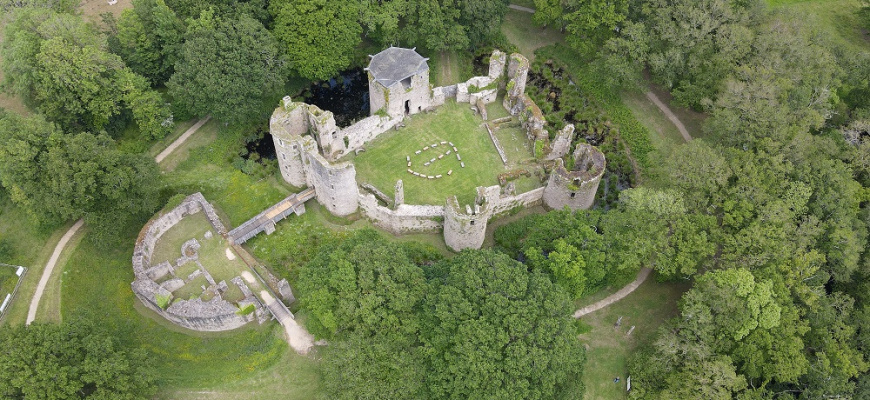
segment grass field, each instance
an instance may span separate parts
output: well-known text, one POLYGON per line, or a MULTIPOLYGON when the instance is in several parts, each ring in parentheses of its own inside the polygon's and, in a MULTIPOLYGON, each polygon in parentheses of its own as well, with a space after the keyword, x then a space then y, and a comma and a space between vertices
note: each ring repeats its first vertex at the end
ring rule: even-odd
MULTIPOLYGON (((658 283, 652 276, 634 292, 622 300, 603 309, 583 317, 581 321, 591 327, 591 331, 580 336, 587 349, 587 362, 583 378, 586 389, 585 399, 610 400, 626 399, 625 382, 627 372, 626 361, 634 349, 652 339, 659 326, 677 313, 676 303, 679 298, 690 286, 685 283, 658 283), (619 317, 623 317, 620 327, 616 328, 615 324, 619 317), (636 326, 631 335, 626 335, 631 326, 636 326), (620 377, 620 383, 612 382, 616 376, 620 377)), ((589 297, 584 305, 597 301, 598 297, 589 297)))
POLYGON ((432 113, 416 115, 406 121, 406 127, 385 133, 368 145, 367 150, 354 158, 358 181, 372 184, 387 195, 393 196, 396 181, 401 178, 404 182, 405 200, 407 204, 443 204, 448 196, 456 194, 462 204, 468 204, 476 198, 476 186, 498 185, 497 175, 507 170, 500 158, 485 129, 481 125, 483 121, 468 109, 468 105, 450 101, 432 113), (424 147, 442 141, 454 143, 466 166, 462 169, 453 152, 429 166, 424 166, 425 162, 452 149, 446 145, 439 145, 416 155, 415 151, 420 150, 424 147), (414 176, 407 172, 406 156, 410 156, 412 164, 410 168, 417 172, 433 176, 442 175, 441 179, 426 179, 414 176), (453 175, 447 175, 451 169, 453 175))
POLYGON ((766 0, 767 4, 773 8, 792 11, 800 15, 802 19, 829 32, 849 45, 862 48, 866 51, 870 44, 870 35, 866 27, 862 26, 858 13, 861 7, 861 0, 766 0))
MULTIPOLYGON (((517 46, 520 52, 532 62, 535 57, 534 51, 539 48, 559 42, 563 40, 565 35, 557 30, 549 28, 542 28, 536 25, 532 21, 532 14, 516 10, 510 9, 506 14, 505 19, 502 25, 501 29, 510 42, 517 46)), ((533 8, 534 6, 525 5, 533 8)))

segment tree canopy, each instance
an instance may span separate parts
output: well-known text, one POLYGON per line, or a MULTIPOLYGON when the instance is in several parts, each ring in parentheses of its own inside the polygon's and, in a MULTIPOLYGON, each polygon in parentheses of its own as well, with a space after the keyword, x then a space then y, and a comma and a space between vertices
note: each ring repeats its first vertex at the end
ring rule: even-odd
POLYGON ((274 38, 259 21, 245 14, 234 16, 222 16, 204 10, 197 19, 189 21, 178 61, 175 65, 175 72, 167 84, 171 96, 179 107, 196 116, 204 116, 210 114, 220 121, 236 125, 247 124, 267 115, 275 104, 271 102, 283 89, 285 63, 274 38))
POLYGON ((308 79, 319 80, 330 78, 349 66, 356 47, 360 42, 362 29, 358 21, 357 3, 333 0, 303 0, 301 1, 271 1, 270 11, 274 19, 273 33, 279 40, 288 59, 289 66, 301 76, 308 79))
POLYGON ((25 8, 16 11, 6 30, 6 38, 2 49, 4 57, 4 86, 49 119, 61 125, 65 131, 98 131, 104 128, 125 109, 131 110, 145 137, 161 138, 170 130, 172 121, 169 109, 159 94, 150 90, 147 83, 127 68, 121 58, 108 51, 106 38, 91 25, 74 15, 57 13, 44 8, 25 8))
POLYGON ((3 398, 28 400, 79 399, 117 399, 130 400, 151 398, 155 390, 155 382, 148 362, 143 351, 124 348, 112 336, 96 328, 94 324, 81 321, 75 323, 55 324, 37 324, 15 327, 6 327, 0 331, 0 394, 3 398))

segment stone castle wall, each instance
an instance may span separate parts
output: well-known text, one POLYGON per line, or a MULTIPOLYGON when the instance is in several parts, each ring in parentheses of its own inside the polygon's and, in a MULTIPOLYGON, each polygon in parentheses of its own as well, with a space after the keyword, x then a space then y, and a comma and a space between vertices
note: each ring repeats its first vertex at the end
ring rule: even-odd
POLYGON ((253 320, 254 313, 244 316, 236 315, 237 307, 217 296, 206 303, 199 299, 175 301, 165 310, 158 306, 157 296, 171 297, 172 293, 167 287, 177 287, 175 280, 169 280, 162 285, 155 281, 170 273, 171 265, 164 263, 152 267, 150 263, 153 251, 159 238, 184 218, 200 212, 204 214, 218 234, 225 235, 228 231, 220 220, 211 204, 207 202, 201 193, 196 193, 185 198, 178 206, 146 224, 140 233, 134 248, 132 263, 135 279, 131 286, 134 293, 145 306, 176 324, 189 329, 203 331, 223 331, 237 328, 253 320))
POLYGON ((444 207, 428 205, 412 205, 402 204, 393 209, 380 205, 374 194, 366 193, 359 196, 359 205, 364 214, 370 219, 375 226, 397 235, 410 233, 437 232, 443 225, 444 207))
MULTIPOLYGON (((302 103, 293 103, 288 97, 273 115, 271 124, 283 178, 296 187, 306 184, 315 188, 318 201, 335 215, 349 215, 358 209, 377 226, 392 233, 429 232, 443 228, 445 240, 454 250, 482 245, 488 218, 519 208, 545 204, 550 208, 573 207, 588 208, 592 203, 601 176, 584 181, 576 178, 578 172, 558 168, 545 187, 517 195, 501 195, 499 186, 479 188, 477 204, 464 210, 457 205, 452 207, 449 199, 446 206, 396 204, 394 209, 382 206, 374 195, 359 192, 352 163, 331 164, 338 158, 362 147, 382 133, 400 123, 405 116, 443 105, 448 98, 478 106, 494 102, 500 89, 505 90, 504 107, 521 122, 529 140, 549 142, 545 119, 541 110, 525 93, 530 63, 525 57, 516 53, 509 56, 497 50, 490 57, 488 75, 475 77, 455 85, 431 88, 428 70, 410 78, 410 84, 397 83, 387 88, 370 78, 370 102, 372 115, 345 129, 335 128, 332 114, 302 103), (318 145, 310 144, 313 140, 305 133, 312 133, 318 145)), ((547 159, 559 159, 567 154, 573 134, 573 125, 561 131, 547 159)))

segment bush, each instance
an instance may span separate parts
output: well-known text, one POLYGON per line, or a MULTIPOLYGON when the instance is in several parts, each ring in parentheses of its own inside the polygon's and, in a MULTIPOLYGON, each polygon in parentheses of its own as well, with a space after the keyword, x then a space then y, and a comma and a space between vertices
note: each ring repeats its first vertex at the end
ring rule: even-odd
POLYGON ((159 307, 164 310, 168 307, 172 298, 172 295, 156 295, 156 300, 158 307, 159 307))

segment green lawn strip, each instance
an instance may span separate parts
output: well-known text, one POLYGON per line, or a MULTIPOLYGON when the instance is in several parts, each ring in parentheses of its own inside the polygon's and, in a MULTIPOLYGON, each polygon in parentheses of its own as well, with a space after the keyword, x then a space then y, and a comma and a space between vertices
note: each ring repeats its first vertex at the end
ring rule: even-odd
POLYGON ((57 243, 73 222, 60 227, 49 227, 41 228, 20 208, 14 205, 8 198, 0 196, 0 232, 4 232, 2 238, 10 245, 12 252, 11 258, 0 260, 2 263, 25 266, 28 270, 22 281, 15 298, 8 307, 0 325, 20 325, 25 323, 31 300, 46 263, 50 257, 57 243))
POLYGON ((270 367, 254 371, 244 378, 199 389, 189 389, 185 390, 173 389, 162 390, 154 399, 161 400, 174 400, 178 399, 195 400, 265 400, 310 399, 315 398, 319 388, 320 377, 317 371, 317 364, 312 359, 298 355, 291 351, 286 351, 276 363, 270 367))
MULTIPOLYGON (((85 236, 87 231, 87 227, 83 227, 69 240, 59 258, 42 294, 35 318, 35 322, 44 322, 59 323, 62 321, 61 310, 61 295, 60 291, 65 274, 63 266, 66 264, 77 247, 85 236)), ((32 298, 29 298, 24 301, 29 304, 32 298)))
POLYGON ((173 131, 173 132, 162 139, 153 143, 148 150, 148 154, 152 157, 156 157, 159 153, 165 149, 198 121, 200 120, 196 118, 190 120, 177 122, 173 131))
POLYGON ((407 204, 444 204, 448 196, 457 195, 461 204, 468 204, 476 199, 476 187, 498 184, 497 175, 506 170, 479 117, 470 112, 468 105, 450 101, 430 114, 417 114, 406 121, 406 127, 385 133, 367 146, 367 151, 353 158, 356 168, 358 182, 371 184, 389 196, 393 195, 396 181, 401 178, 404 182, 405 200, 407 204), (424 163, 451 149, 448 145, 441 145, 440 141, 453 142, 466 166, 462 168, 453 151, 428 167, 424 163), (406 156, 410 156, 413 170, 431 176, 442 175, 441 179, 425 179, 408 173, 406 156), (418 155, 414 152, 434 143, 439 145, 418 155), (454 174, 448 176, 450 169, 454 174))
POLYGON ((803 20, 807 21, 812 25, 826 30, 835 37, 852 47, 866 51, 870 45, 870 37, 862 23, 859 11, 862 6, 860 0, 767 0, 768 5, 776 9, 790 10, 798 13, 803 20))
POLYGON ((680 297, 690 286, 686 283, 660 283, 656 281, 652 276, 635 291, 623 299, 603 309, 580 318, 582 323, 591 327, 591 331, 580 336, 581 340, 588 346, 587 355, 587 362, 583 378, 586 389, 585 399, 608 400, 627 399, 625 382, 627 372, 626 363, 628 358, 637 346, 651 340, 659 326, 668 319, 677 314, 676 304, 680 297), (620 327, 616 328, 615 324, 619 317, 623 317, 620 327), (626 335, 631 326, 636 326, 631 335, 626 335), (620 377, 620 383, 612 382, 616 376, 620 377))
POLYGON ((633 92, 623 92, 622 97, 623 103, 631 110, 634 116, 649 132, 653 133, 650 138, 653 145, 661 154, 669 154, 678 146, 685 142, 682 136, 673 123, 641 92, 631 91, 633 92))
MULTIPOLYGON (((539 48, 561 42, 565 36, 564 34, 555 29, 539 27, 532 22, 532 14, 526 12, 510 9, 506 14, 501 30, 510 42, 516 46, 522 54, 531 60, 535 59, 535 51, 539 48)), ((534 9, 534 6, 525 5, 534 9)))

